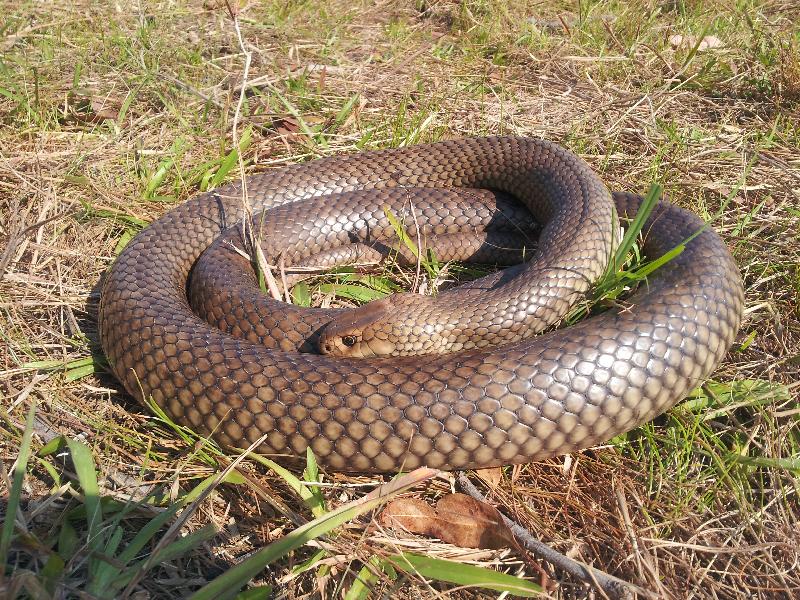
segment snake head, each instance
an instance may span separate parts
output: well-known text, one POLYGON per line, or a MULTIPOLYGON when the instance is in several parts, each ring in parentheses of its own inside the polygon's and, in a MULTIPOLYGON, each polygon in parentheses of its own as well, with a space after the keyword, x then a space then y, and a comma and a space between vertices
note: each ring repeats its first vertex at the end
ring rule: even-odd
POLYGON ((320 334, 318 347, 320 352, 326 355, 359 358, 405 355, 409 336, 409 329, 403 318, 405 307, 415 307, 429 298, 417 294, 401 293, 376 300, 347 312, 327 324, 320 334))

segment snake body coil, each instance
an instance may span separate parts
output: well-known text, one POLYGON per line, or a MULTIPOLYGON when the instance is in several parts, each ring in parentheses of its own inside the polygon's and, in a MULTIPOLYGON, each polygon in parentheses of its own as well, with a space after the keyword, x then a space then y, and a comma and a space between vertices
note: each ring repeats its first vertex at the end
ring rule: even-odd
POLYGON ((645 226, 644 252, 653 259, 686 242, 684 250, 656 273, 628 301, 631 306, 586 319, 574 326, 533 337, 528 335, 558 320, 602 272, 611 251, 614 205, 620 217, 634 216, 642 199, 630 194, 611 194, 583 161, 556 145, 538 140, 506 137, 470 139, 329 158, 253 176, 247 180, 248 196, 255 209, 267 209, 323 195, 358 191, 348 214, 320 213, 316 229, 328 235, 349 235, 346 224, 365 220, 360 213, 382 206, 389 195, 411 188, 488 188, 514 194, 544 226, 536 255, 509 276, 497 275, 426 302, 403 330, 436 331, 456 353, 362 359, 301 353, 302 337, 314 329, 304 318, 284 318, 282 311, 261 314, 249 300, 218 298, 227 308, 216 316, 230 325, 225 332, 194 314, 187 299, 187 279, 199 257, 227 228, 244 218, 239 185, 200 195, 174 209, 139 234, 120 255, 104 281, 100 312, 100 338, 113 370, 129 392, 139 399, 151 397, 174 419, 231 447, 246 447, 266 433, 262 453, 299 455, 310 445, 321 463, 342 471, 388 471, 412 467, 471 468, 527 461, 588 447, 635 427, 671 407, 717 366, 735 337, 742 315, 743 291, 737 267, 719 237, 695 215, 662 201, 645 226), (502 346, 484 346, 472 340, 480 332, 502 346), (432 315, 439 327, 419 322, 432 315), (479 305, 465 305, 461 292, 479 305))

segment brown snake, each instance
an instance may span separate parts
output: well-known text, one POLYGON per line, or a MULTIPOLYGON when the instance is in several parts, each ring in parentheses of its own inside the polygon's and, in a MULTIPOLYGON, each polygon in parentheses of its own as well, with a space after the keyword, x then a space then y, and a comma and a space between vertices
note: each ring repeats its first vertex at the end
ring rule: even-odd
MULTIPOLYGON (((654 259, 689 239, 682 252, 648 278, 621 309, 610 310, 569 327, 533 337, 529 334, 557 321, 584 294, 603 271, 611 250, 614 202, 621 218, 635 214, 641 198, 619 192, 612 197, 587 164, 559 146, 539 140, 509 137, 469 139, 327 158, 251 176, 246 184, 253 209, 265 209, 321 195, 367 189, 351 203, 346 196, 331 196, 331 211, 319 211, 315 231, 348 237, 348 226, 364 216, 336 215, 339 204, 365 213, 381 207, 392 193, 420 187, 490 188, 517 196, 544 227, 535 256, 523 266, 466 285, 467 306, 459 290, 443 292, 433 300, 399 303, 412 308, 411 317, 399 316, 399 337, 408 337, 412 346, 431 336, 446 338, 451 353, 362 359, 297 352, 314 327, 274 306, 264 315, 242 297, 217 297, 226 310, 211 307, 228 332, 197 317, 187 299, 187 279, 201 253, 244 215, 239 184, 202 194, 175 208, 143 231, 120 254, 104 281, 100 311, 101 343, 116 375, 135 398, 152 397, 172 418, 231 447, 245 447, 267 433, 262 453, 299 455, 310 445, 320 462, 336 470, 387 471, 423 466, 456 469, 522 462, 585 448, 634 428, 668 409, 716 368, 734 339, 743 310, 743 288, 736 265, 720 238, 693 214, 661 200, 645 226, 644 253, 654 259), (484 334, 501 346, 480 346, 476 335, 484 334), (429 315, 441 320, 433 324, 418 320, 429 315)), ((349 339, 374 325, 382 332, 387 299, 380 310, 366 306, 333 325, 328 351, 336 353, 371 341, 349 339)), ((378 351, 387 349, 383 332, 378 351)))

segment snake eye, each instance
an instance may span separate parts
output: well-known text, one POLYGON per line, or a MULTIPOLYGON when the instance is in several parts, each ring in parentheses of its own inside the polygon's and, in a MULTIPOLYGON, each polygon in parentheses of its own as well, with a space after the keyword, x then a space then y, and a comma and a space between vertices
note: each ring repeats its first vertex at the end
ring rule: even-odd
POLYGON ((351 347, 356 344, 356 340, 355 336, 349 335, 342 337, 342 342, 345 346, 350 347, 351 347))

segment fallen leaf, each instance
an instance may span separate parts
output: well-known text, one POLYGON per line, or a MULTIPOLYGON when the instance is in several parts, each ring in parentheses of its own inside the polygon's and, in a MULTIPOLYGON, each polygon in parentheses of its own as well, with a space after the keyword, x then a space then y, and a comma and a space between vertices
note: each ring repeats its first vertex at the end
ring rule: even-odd
POLYGON ((514 536, 505 524, 499 512, 493 507, 460 492, 443 496, 436 505, 437 522, 440 528, 438 537, 446 542, 463 547, 490 549, 512 546, 515 544, 514 536))
POLYGON ((275 118, 272 122, 272 126, 279 135, 288 139, 306 137, 310 129, 322 124, 324 120, 318 117, 311 116, 307 117, 303 117, 301 122, 300 118, 290 115, 275 118))
POLYGON ((549 589, 552 583, 546 573, 539 564, 532 559, 517 540, 497 509, 488 504, 461 493, 454 493, 443 496, 437 503, 435 510, 422 500, 417 498, 402 498, 388 503, 380 516, 380 521, 384 526, 409 532, 436 537, 444 542, 467 548, 496 549, 508 547, 514 550, 526 563, 539 572, 542 587, 549 589))
POLYGON ((704 36, 698 46, 698 40, 696 36, 689 35, 685 36, 678 34, 669 37, 669 43, 675 48, 687 49, 697 47, 698 52, 722 47, 723 45, 722 41, 717 37, 712 35, 704 36))
POLYGON ((710 35, 704 37, 701 41, 699 49, 701 50, 719 48, 723 46, 723 44, 721 40, 715 36, 710 35))
POLYGON ((300 126, 299 122, 296 118, 289 116, 275 119, 272 124, 276 132, 281 135, 290 136, 297 135, 300 131, 300 126))
POLYGON ((385 526, 395 529, 401 529, 413 533, 428 535, 436 535, 432 530, 435 518, 435 513, 432 507, 422 500, 417 498, 399 498, 388 503, 381 514, 381 523, 385 526))
POLYGON ((675 34, 670 37, 669 40, 670 45, 675 48, 684 47, 693 45, 692 38, 683 36, 679 34, 675 34))
POLYGON ((516 541, 511 531, 505 524, 499 512, 493 507, 464 494, 456 493, 443 496, 438 502, 435 509, 422 500, 415 498, 402 498, 389 503, 381 514, 382 525, 414 533, 436 537, 445 542, 462 547, 488 549, 494 549, 506 547, 516 547, 516 541))
POLYGON ((69 116, 79 121, 90 123, 97 123, 107 120, 116 120, 119 114, 121 107, 121 102, 107 96, 103 96, 91 95, 79 90, 69 92, 68 101, 69 116))
POLYGON ((479 469, 475 471, 477 475, 492 488, 496 488, 502 480, 502 467, 491 467, 493 468, 479 469))

